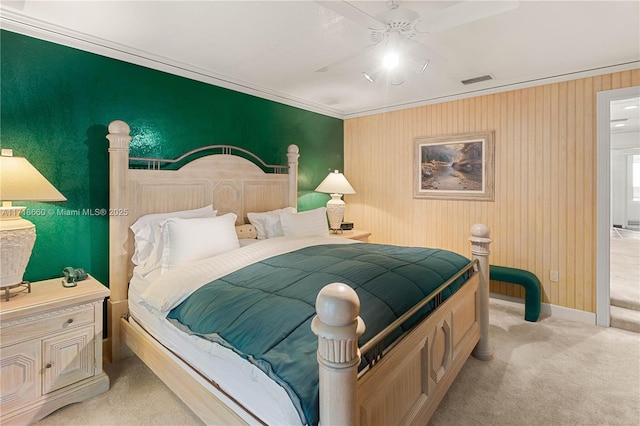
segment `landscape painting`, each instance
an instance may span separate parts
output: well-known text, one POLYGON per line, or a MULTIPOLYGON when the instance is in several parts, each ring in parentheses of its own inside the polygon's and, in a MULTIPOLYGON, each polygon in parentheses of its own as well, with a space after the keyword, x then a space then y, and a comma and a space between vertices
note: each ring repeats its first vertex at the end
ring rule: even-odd
POLYGON ((493 201, 494 196, 493 186, 494 182, 493 169, 494 160, 493 131, 469 134, 452 135, 415 139, 415 145, 414 198, 452 199, 493 201))

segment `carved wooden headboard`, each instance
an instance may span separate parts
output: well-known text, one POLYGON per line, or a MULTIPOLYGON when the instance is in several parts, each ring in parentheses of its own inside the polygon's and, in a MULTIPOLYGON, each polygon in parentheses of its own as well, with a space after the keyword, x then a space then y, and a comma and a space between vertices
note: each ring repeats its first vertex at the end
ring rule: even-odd
POLYGON ((212 145, 189 152, 176 159, 129 158, 130 128, 124 121, 113 121, 109 126, 110 187, 109 284, 111 295, 108 304, 108 332, 111 345, 111 360, 118 359, 119 344, 118 327, 119 318, 128 313, 127 300, 128 284, 132 268, 130 260, 133 253, 133 235, 129 228, 141 215, 198 208, 211 204, 219 215, 232 212, 238 216, 237 224, 244 224, 247 212, 261 212, 289 206, 297 207, 298 147, 290 144, 287 151, 287 165, 268 165, 253 154, 243 149, 227 145, 212 145), (182 164, 188 160, 189 156, 198 156, 198 158, 175 170, 163 169, 165 165, 182 164), (145 168, 130 168, 130 164, 141 166, 145 168))

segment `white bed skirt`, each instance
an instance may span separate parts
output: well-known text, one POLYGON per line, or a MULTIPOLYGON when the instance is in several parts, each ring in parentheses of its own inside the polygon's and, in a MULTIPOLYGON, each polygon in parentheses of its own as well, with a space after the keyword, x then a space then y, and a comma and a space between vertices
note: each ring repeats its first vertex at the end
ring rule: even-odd
MULTIPOLYGON (((140 294, 146 287, 147 280, 134 276, 130 283, 129 294, 129 309, 131 325, 140 331, 150 334, 164 346, 198 370, 201 375, 214 382, 228 395, 267 424, 300 425, 301 421, 297 411, 284 389, 271 379, 262 371, 229 349, 197 336, 187 334, 179 330, 167 320, 152 314, 149 310, 139 304, 140 294)), ((197 373, 190 371, 186 373, 196 377, 197 373)))

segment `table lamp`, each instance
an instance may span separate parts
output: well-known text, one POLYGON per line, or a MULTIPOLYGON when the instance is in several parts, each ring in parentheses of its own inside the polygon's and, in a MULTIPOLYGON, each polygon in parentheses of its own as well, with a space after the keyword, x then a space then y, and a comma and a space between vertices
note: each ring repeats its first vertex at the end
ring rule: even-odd
POLYGON ((356 193, 343 174, 336 170, 326 177, 315 190, 317 192, 327 193, 331 195, 331 199, 327 203, 326 207, 330 230, 335 233, 341 232, 341 225, 344 215, 345 207, 345 203, 341 198, 343 194, 354 194, 356 193))
POLYGON ((0 155, 0 199, 2 203, 0 210, 0 290, 5 290, 5 296, 9 297, 8 289, 27 284, 23 282, 23 276, 31 254, 36 238, 35 225, 20 216, 26 207, 11 205, 15 201, 65 201, 66 199, 58 190, 23 157, 14 157, 11 149, 2 149, 0 155))

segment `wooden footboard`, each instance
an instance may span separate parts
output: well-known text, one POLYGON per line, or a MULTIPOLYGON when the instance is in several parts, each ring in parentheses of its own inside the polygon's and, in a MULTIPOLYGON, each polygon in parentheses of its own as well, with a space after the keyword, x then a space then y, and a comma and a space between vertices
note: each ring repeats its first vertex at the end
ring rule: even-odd
POLYGON ((473 259, 477 260, 478 268, 457 292, 440 305, 358 378, 357 370, 361 360, 358 338, 364 331, 365 325, 359 316, 360 302, 354 290, 349 286, 339 283, 330 284, 322 289, 316 301, 317 314, 312 323, 312 329, 318 337, 318 355, 320 386, 320 423, 333 425, 426 424, 471 353, 479 359, 488 360, 493 358, 488 340, 488 281, 489 229, 483 225, 474 225, 471 238, 473 259))
POLYGON ((387 425, 412 424, 425 424, 431 416, 480 338, 480 329, 476 320, 478 316, 478 287, 479 279, 477 273, 458 292, 439 307, 429 318, 414 329, 387 355, 383 357, 368 374, 364 374, 358 381, 357 392, 360 424, 366 425, 383 424, 387 425))

